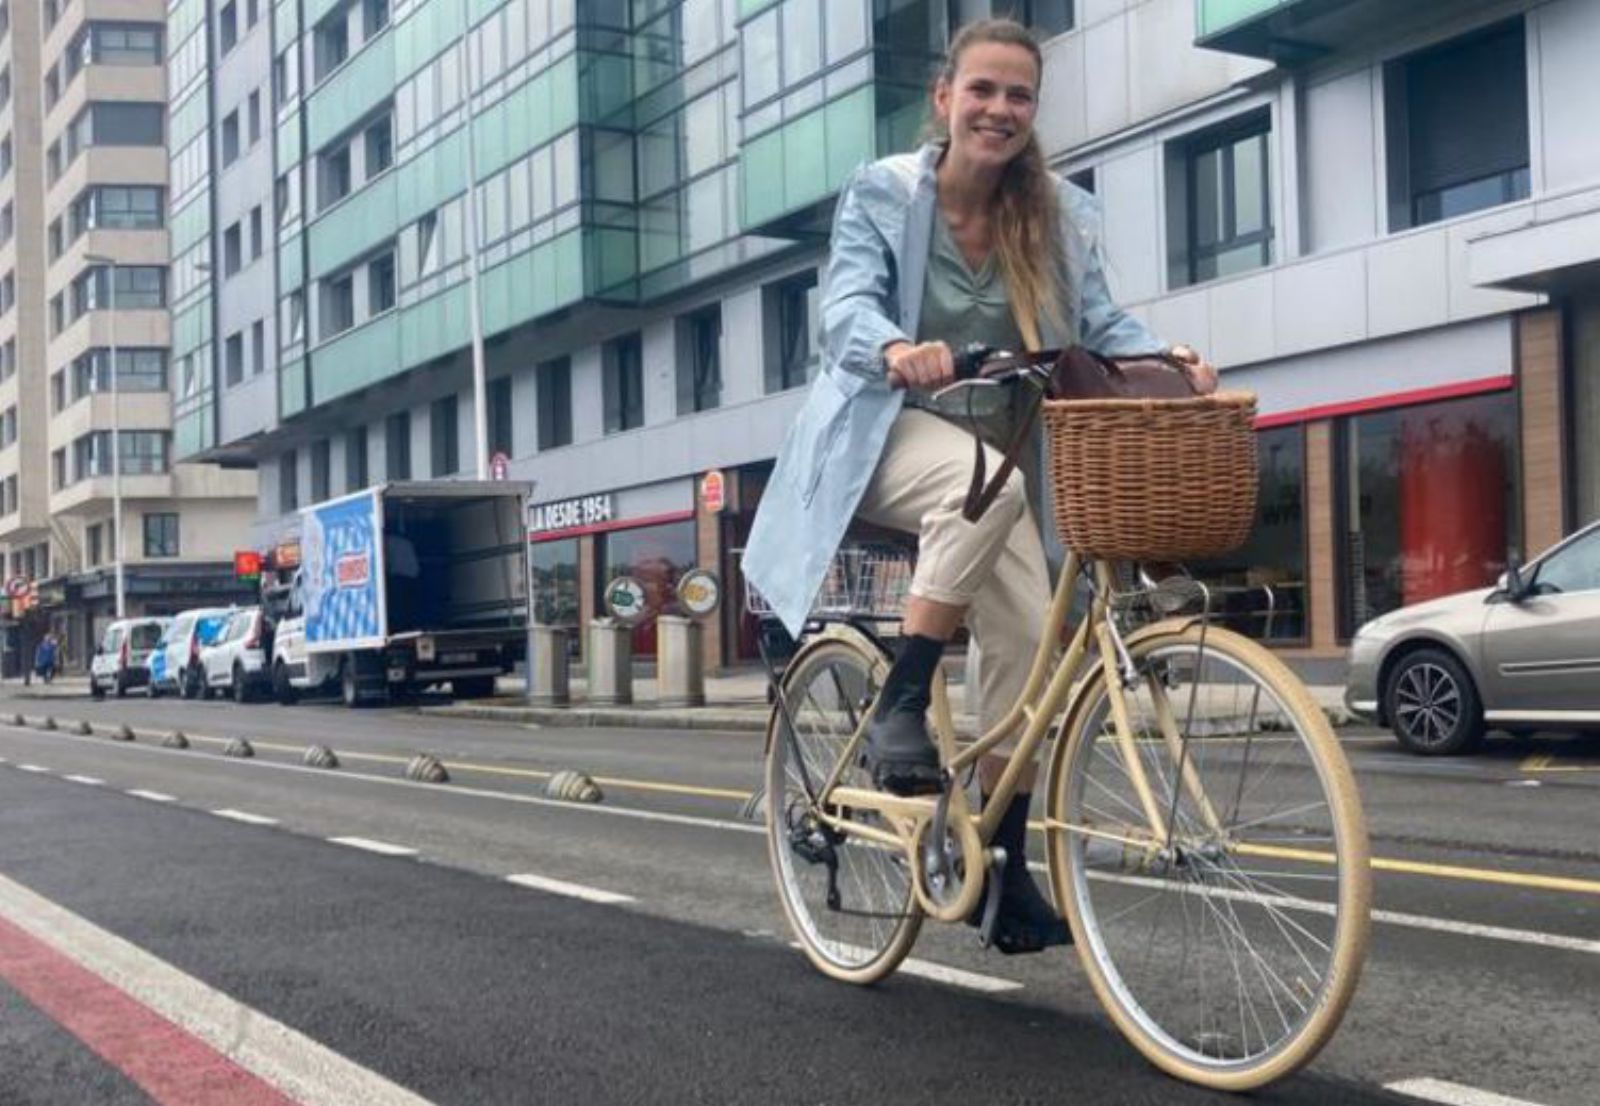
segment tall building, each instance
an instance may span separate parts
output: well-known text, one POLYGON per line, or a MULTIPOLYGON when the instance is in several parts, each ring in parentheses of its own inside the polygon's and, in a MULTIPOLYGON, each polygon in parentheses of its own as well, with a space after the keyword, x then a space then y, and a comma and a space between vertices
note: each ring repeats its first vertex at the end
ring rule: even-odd
MULTIPOLYGON (((1600 297, 1600 149, 1589 128, 1600 99, 1584 58, 1600 43, 1600 5, 1587 0, 1038 0, 278 0, 174 0, 173 192, 211 198, 175 238, 174 255, 221 258, 204 277, 174 279, 184 371, 175 424, 180 457, 259 467, 256 545, 293 530, 296 507, 383 480, 475 473, 468 266, 479 266, 488 369, 486 453, 505 453, 511 476, 536 482, 531 530, 541 617, 582 626, 611 576, 631 572, 659 599, 679 572, 700 564, 738 585, 737 556, 781 440, 816 372, 817 284, 834 198, 854 165, 916 144, 932 67, 959 21, 1003 8, 1035 26, 1047 55, 1040 128, 1051 164, 1103 200, 1105 251, 1115 293, 1166 337, 1206 349, 1233 385, 1261 394, 1262 518, 1250 545, 1209 574, 1274 589, 1275 615, 1247 623, 1307 666, 1333 666, 1355 624, 1394 605, 1492 579, 1510 552, 1533 553, 1600 510, 1600 297), (468 219, 468 179, 475 181, 476 231, 468 219)), ((705 642, 713 666, 754 654, 753 625, 734 585, 705 642)))
POLYGON ((10 6, 9 75, 0 84, 10 95, 8 149, 16 149, 11 191, 16 206, 15 277, 0 273, 0 304, 15 308, 15 375, 18 509, 0 525, 0 551, 24 601, 12 604, 9 645, 20 653, 26 629, 52 628, 62 637, 69 665, 83 661, 116 609, 117 528, 114 507, 120 491, 122 560, 127 614, 161 613, 242 596, 232 577, 231 552, 253 516, 254 473, 177 461, 173 444, 174 402, 170 355, 174 330, 168 302, 180 288, 169 269, 166 59, 166 6, 163 0, 47 0, 10 6))

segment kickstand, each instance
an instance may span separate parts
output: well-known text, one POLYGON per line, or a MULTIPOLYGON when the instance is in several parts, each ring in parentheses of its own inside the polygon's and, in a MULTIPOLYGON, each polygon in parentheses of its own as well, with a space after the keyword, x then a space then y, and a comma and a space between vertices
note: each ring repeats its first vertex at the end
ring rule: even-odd
POLYGON ((995 846, 989 850, 988 876, 985 888, 985 902, 978 937, 980 947, 987 949, 991 947, 1000 905, 1002 875, 1006 859, 1006 852, 1003 847, 995 846))

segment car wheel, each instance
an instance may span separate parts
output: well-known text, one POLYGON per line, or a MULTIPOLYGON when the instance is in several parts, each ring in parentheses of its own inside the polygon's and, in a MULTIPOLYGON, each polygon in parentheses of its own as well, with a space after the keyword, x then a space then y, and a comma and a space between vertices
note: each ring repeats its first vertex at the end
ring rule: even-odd
POLYGON ((178 682, 181 697, 186 700, 194 700, 200 697, 202 687, 201 680, 192 667, 179 672, 178 682))
POLYGON ((92 700, 103 700, 105 697, 105 691, 99 684, 92 675, 89 682, 89 689, 92 700))
POLYGON ((341 665, 340 676, 341 698, 344 705, 348 708, 358 708, 361 704, 361 690, 356 669, 357 667, 354 656, 348 656, 341 665))
POLYGON ((1471 751, 1481 742, 1484 729, 1481 702, 1470 675, 1456 657, 1442 649, 1424 648, 1404 656, 1388 680, 1386 703, 1392 729, 1401 745, 1414 754, 1429 756, 1455 755, 1471 751))
POLYGON ((115 679, 114 686, 114 693, 117 699, 122 699, 127 697, 127 685, 123 676, 119 674, 115 679))
POLYGON ((152 678, 150 682, 146 685, 147 689, 147 697, 153 700, 161 697, 162 692, 156 681, 152 678))
POLYGON ((231 691, 234 702, 241 705, 249 702, 250 698, 249 688, 244 674, 240 665, 234 665, 231 676, 231 691))
POLYGON ((285 706, 294 705, 297 697, 296 690, 291 683, 286 666, 280 662, 274 666, 272 683, 274 695, 278 703, 285 706))
POLYGON ((495 689, 495 677, 491 676, 459 677, 451 681, 452 693, 455 698, 466 699, 476 699, 493 697, 495 689))

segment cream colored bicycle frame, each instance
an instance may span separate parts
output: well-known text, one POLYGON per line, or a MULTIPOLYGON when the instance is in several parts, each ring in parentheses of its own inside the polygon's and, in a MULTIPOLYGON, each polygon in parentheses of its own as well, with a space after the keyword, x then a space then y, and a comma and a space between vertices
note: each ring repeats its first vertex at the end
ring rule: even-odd
MULTIPOLYGON (((1148 825, 1118 828, 1122 831, 1051 822, 1047 828, 1114 842, 1140 852, 1150 852, 1167 844, 1167 815, 1150 784, 1130 727, 1120 662, 1127 650, 1109 622, 1107 607, 1113 587, 1109 565, 1094 561, 1095 592, 1088 616, 1080 623, 1063 657, 1050 669, 1060 629, 1065 626, 1082 560, 1076 553, 1070 555, 1055 589, 1043 637, 1035 653, 1024 690, 1008 714, 973 743, 959 748, 942 670, 933 685, 931 719, 942 762, 955 777, 997 748, 1020 724, 1024 728, 992 796, 981 815, 972 813, 963 787, 950 788, 946 828, 959 842, 967 871, 981 866, 981 851, 993 837, 1001 817, 1047 731, 1064 708, 1075 708, 1084 683, 1073 687, 1093 637, 1104 674, 1118 747, 1148 825)), ((914 881, 921 906, 932 917, 948 921, 962 920, 972 912, 983 890, 982 880, 965 880, 956 896, 937 900, 926 889, 917 858, 920 840, 933 821, 938 796, 900 797, 876 790, 839 786, 839 775, 856 760, 870 714, 868 709, 857 722, 852 738, 819 791, 816 816, 839 833, 906 851, 919 877, 914 881), (879 812, 892 831, 827 813, 837 807, 879 812)), ((1222 830, 1192 765, 1185 756, 1177 723, 1164 694, 1154 694, 1156 719, 1174 765, 1181 765, 1183 787, 1213 834, 1222 830)))

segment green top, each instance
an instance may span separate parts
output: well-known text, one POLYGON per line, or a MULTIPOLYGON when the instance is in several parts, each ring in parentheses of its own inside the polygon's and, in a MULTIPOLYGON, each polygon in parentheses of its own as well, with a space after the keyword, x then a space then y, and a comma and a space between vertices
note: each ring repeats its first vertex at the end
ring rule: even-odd
MULTIPOLYGON (((918 342, 944 341, 956 354, 973 341, 1004 350, 1021 351, 1025 346, 1009 303, 1004 279, 994 250, 976 271, 971 268, 953 238, 942 212, 936 211, 921 309, 918 342)), ((959 392, 935 402, 928 393, 910 392, 906 402, 949 418, 964 420, 970 414, 986 419, 1010 408, 1010 389, 990 388, 959 392)))

